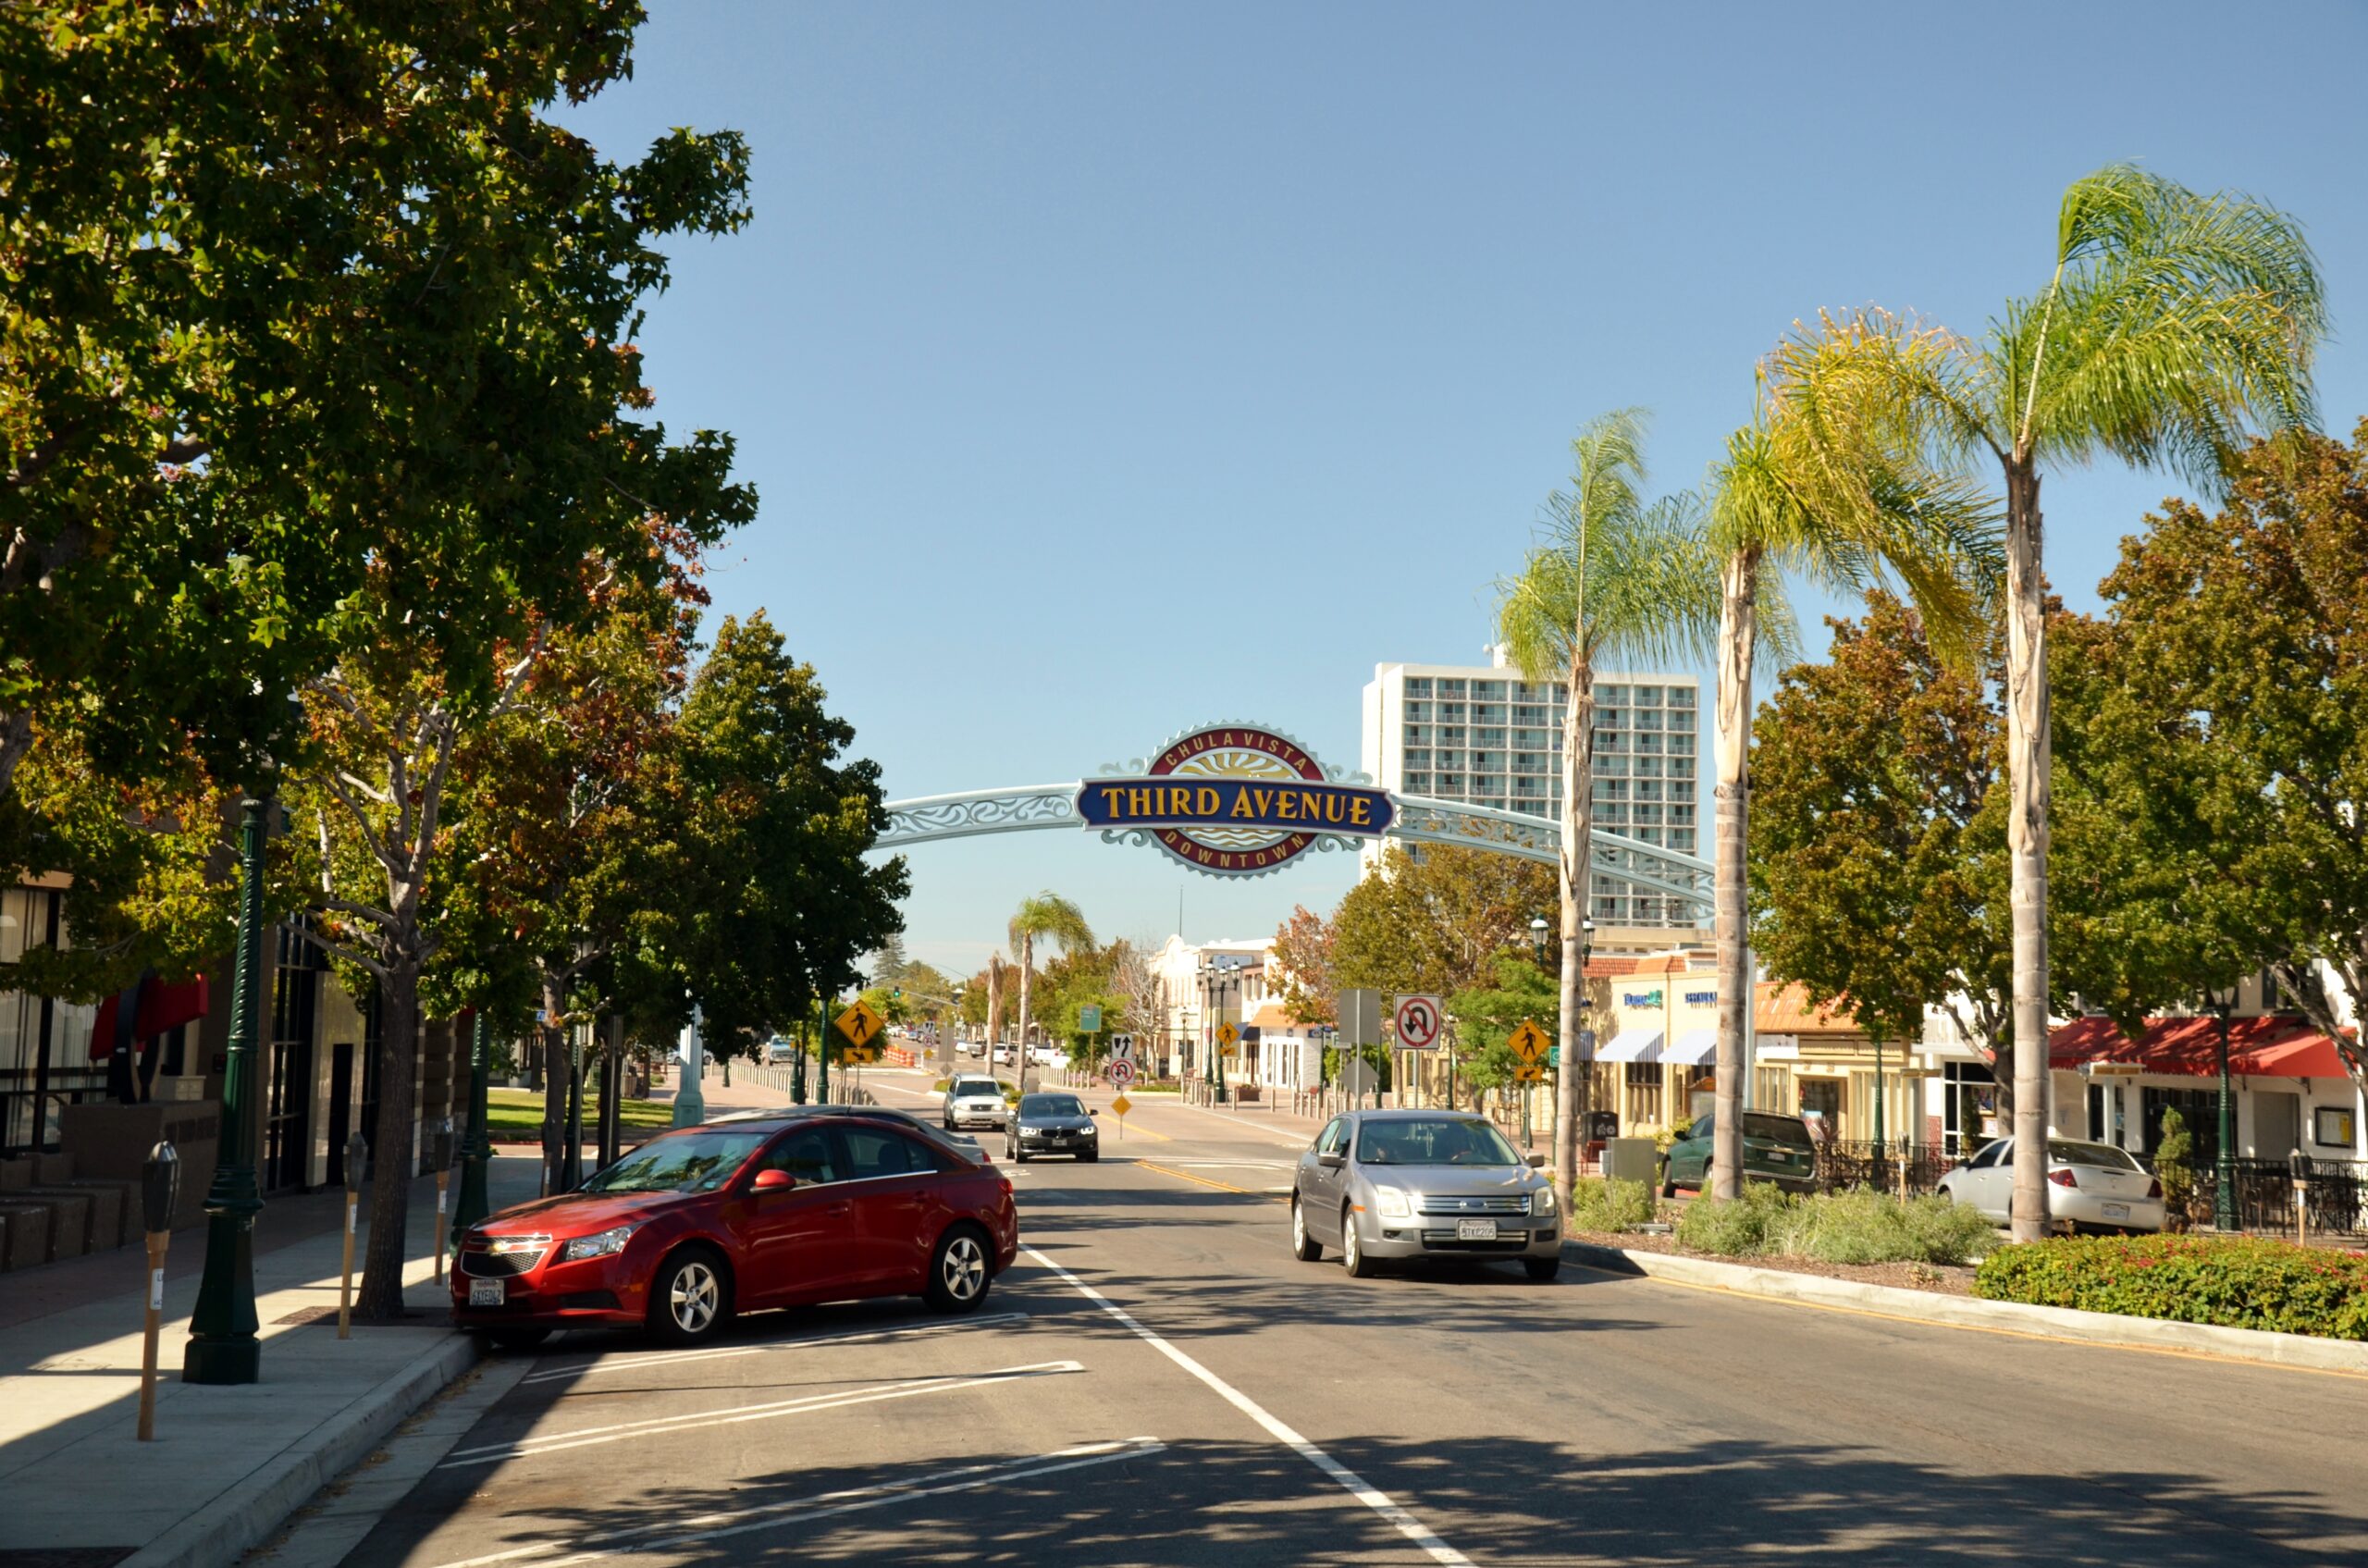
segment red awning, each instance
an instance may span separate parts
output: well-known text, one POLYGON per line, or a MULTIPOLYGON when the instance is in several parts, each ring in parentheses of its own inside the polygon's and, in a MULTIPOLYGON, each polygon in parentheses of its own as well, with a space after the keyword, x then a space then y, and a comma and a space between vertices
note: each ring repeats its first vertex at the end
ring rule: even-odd
MULTIPOLYGON (((2218 1022, 2211 1017, 2149 1019, 2143 1032, 2133 1041, 2110 1019, 2085 1017, 2054 1032, 2050 1043, 2051 1066, 2068 1070, 2093 1063, 2117 1064, 2153 1073, 2205 1077, 2218 1073, 2218 1022)), ((2306 1023, 2293 1018, 2254 1017, 2228 1020, 2230 1072, 2245 1077, 2346 1078, 2342 1057, 2331 1040, 2306 1023)))
MULTIPOLYGON (((204 976, 178 984, 167 984, 150 979, 140 984, 132 1034, 135 1048, 147 1040, 207 1015, 210 995, 208 980, 204 976)), ((121 993, 116 993, 103 1001, 93 1020, 88 1056, 92 1061, 106 1061, 114 1052, 121 993)))

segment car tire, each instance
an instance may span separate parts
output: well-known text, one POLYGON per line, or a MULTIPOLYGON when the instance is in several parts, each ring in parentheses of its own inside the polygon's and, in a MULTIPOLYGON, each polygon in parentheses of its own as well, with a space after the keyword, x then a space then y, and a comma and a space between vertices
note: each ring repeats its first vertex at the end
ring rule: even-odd
POLYGON ((1298 1197, 1295 1193, 1291 1200, 1291 1225, 1293 1253, 1298 1260, 1304 1262, 1318 1262, 1324 1254, 1321 1241, 1309 1233, 1305 1221, 1305 1213, 1298 1197))
POLYGON ((494 1349, 512 1353, 522 1353, 537 1348, 554 1331, 549 1327, 517 1327, 483 1331, 484 1340, 494 1349))
POLYGON ((1342 1250, 1345 1268, 1350 1277, 1359 1278, 1371 1278, 1376 1271, 1375 1262, 1363 1253, 1351 1213, 1344 1208, 1342 1218, 1342 1250))
POLYGON ((993 1255, 989 1238, 977 1225, 966 1222, 950 1227, 932 1252, 928 1282, 923 1295, 931 1305, 943 1313, 968 1313, 984 1302, 993 1283, 993 1255))
POLYGON ((1525 1272, 1530 1281, 1537 1283, 1550 1283, 1557 1278, 1560 1265, 1560 1258, 1541 1258, 1530 1257, 1523 1260, 1525 1272))
POLYGON ((1080 1163, 1098 1163, 1098 1151, 1088 1151, 1080 1154, 1078 1157, 1080 1163))
POLYGON ((731 1279, 722 1258, 706 1246, 691 1246, 672 1254, 660 1266, 651 1287, 648 1322, 652 1333, 662 1341, 676 1346, 696 1346, 709 1342, 721 1333, 733 1315, 731 1279))
POLYGON ((1664 1161, 1661 1168, 1662 1179, 1660 1187, 1660 1196, 1664 1199, 1674 1199, 1677 1194, 1677 1185, 1671 1178, 1668 1163, 1664 1161))

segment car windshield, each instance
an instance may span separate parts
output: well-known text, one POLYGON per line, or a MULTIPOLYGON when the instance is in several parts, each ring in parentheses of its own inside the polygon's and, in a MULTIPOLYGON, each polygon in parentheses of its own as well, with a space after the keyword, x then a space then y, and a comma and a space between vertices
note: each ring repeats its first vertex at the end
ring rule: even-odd
POLYGON ((1439 1117, 1381 1120, 1364 1124, 1358 1135, 1355 1158, 1366 1165, 1502 1167, 1522 1163, 1509 1142, 1489 1124, 1472 1119, 1439 1117))
POLYGON ((1813 1147, 1813 1142, 1805 1124, 1796 1117, 1763 1113, 1746 1113, 1743 1123, 1746 1137, 1803 1147, 1813 1147))
POLYGON ((1022 1100, 1019 1109, 1023 1116, 1046 1117, 1079 1117, 1085 1114, 1080 1102, 1071 1094, 1030 1094, 1022 1100))
POLYGON ((2051 1163, 2075 1165, 2125 1171, 2140 1169, 2134 1158, 2127 1152, 2108 1145, 2052 1139, 2047 1145, 2051 1163))
POLYGON ((1000 1096, 1000 1085, 993 1080, 960 1080, 955 1085, 954 1092, 956 1096, 1000 1096))
POLYGON ((641 1146, 585 1183, 581 1191, 608 1193, 659 1191, 704 1192, 719 1189, 770 1136, 771 1129, 743 1131, 705 1130, 659 1138, 641 1146))

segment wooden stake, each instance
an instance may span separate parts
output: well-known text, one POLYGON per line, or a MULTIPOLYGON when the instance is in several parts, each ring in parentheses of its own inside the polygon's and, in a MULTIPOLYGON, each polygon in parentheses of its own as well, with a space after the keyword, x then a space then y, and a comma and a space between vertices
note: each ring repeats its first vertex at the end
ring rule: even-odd
POLYGON ((138 1406, 137 1439, 143 1442, 154 1440, 156 1373, 161 1320, 165 1258, 170 1232, 147 1232, 146 1247, 149 1268, 149 1290, 144 1317, 142 1367, 138 1406))

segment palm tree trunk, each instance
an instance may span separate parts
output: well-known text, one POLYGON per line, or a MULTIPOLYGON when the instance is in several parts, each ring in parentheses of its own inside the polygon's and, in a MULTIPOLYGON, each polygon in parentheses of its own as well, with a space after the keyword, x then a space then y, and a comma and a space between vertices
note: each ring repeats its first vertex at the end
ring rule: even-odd
POLYGON ((1592 871, 1593 671, 1582 638, 1574 638, 1568 675, 1561 802, 1560 899, 1561 964, 1558 1069, 1556 1075, 1553 1167, 1563 1215, 1569 1215, 1572 1183, 1579 1170, 1582 1125, 1588 1108, 1586 1093, 1592 1074, 1592 1051, 1581 1052, 1578 1036, 1585 1022, 1583 957, 1592 871))
POLYGON ((1741 1121, 1746 1009, 1752 1002, 1753 979, 1748 967, 1746 868, 1751 685, 1756 643, 1757 580, 1761 553, 1754 547, 1733 551, 1722 571, 1722 601, 1715 670, 1714 904, 1718 1001, 1711 1196, 1730 1200, 1741 1195, 1743 1147, 1741 1121))
POLYGON ((1030 996, 1030 980, 1032 969, 1032 936, 1023 934, 1018 957, 1019 968, 1018 1001, 1018 1034, 1014 1064, 1015 1084, 1025 1089, 1028 1056, 1030 996))
POLYGON ((2039 475, 2028 457, 2006 465, 2008 580, 2006 657, 2010 803, 2008 832, 2012 926, 2012 1027, 2014 1063, 2012 1235, 2016 1241, 2039 1240, 2047 1228, 2045 1142, 2049 1105, 2047 904, 2046 873, 2051 803, 2050 774, 2052 748, 2039 475))
POLYGON ((993 1068, 993 1047, 999 1043, 1003 1008, 1003 964, 999 955, 991 955, 988 966, 987 1015, 986 1019, 988 1054, 987 1061, 991 1076, 993 1068))

